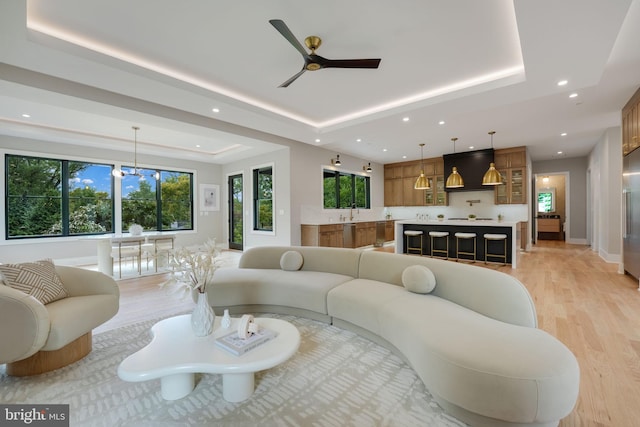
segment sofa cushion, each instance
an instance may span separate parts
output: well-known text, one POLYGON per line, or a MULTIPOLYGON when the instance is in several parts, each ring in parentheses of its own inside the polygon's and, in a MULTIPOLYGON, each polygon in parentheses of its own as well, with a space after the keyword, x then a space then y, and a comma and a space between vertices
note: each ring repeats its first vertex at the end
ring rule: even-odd
POLYGON ((67 297, 68 294, 63 285, 56 272, 54 264, 50 259, 18 264, 0 264, 0 272, 6 285, 32 296, 38 300, 43 304, 47 304, 54 301, 67 297))
POLYGON ((280 265, 282 270, 289 271, 295 271, 300 270, 303 264, 303 256, 297 251, 288 251, 283 253, 280 259, 280 265))
POLYGON ((380 318, 379 313, 381 307, 396 299, 409 293, 405 288, 369 279, 354 279, 332 289, 327 295, 327 309, 330 316, 346 321, 380 336, 381 331, 380 322, 385 320, 380 318))
POLYGON ((278 269, 224 268, 216 271, 215 279, 212 285, 207 287, 207 293, 211 305, 215 307, 228 307, 252 305, 272 305, 294 307, 327 315, 327 302, 326 295, 331 289, 345 282, 352 280, 351 276, 321 272, 303 271, 286 271, 278 269))
POLYGON ((415 293, 426 294, 432 292, 436 285, 436 280, 434 274, 428 267, 420 265, 412 265, 404 269, 402 275, 402 282, 405 288, 410 291, 415 293))

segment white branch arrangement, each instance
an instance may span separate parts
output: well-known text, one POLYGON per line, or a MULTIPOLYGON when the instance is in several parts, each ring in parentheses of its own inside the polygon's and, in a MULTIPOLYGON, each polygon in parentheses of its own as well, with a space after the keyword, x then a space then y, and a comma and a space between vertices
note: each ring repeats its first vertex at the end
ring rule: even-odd
POLYGON ((169 294, 176 294, 184 298, 196 290, 200 293, 205 293, 207 285, 213 282, 213 277, 216 270, 220 267, 221 261, 219 257, 220 251, 216 248, 215 239, 210 239, 204 245, 203 250, 194 251, 184 247, 179 248, 171 252, 169 256, 169 265, 171 268, 171 278, 159 285, 163 288, 166 288, 169 294))

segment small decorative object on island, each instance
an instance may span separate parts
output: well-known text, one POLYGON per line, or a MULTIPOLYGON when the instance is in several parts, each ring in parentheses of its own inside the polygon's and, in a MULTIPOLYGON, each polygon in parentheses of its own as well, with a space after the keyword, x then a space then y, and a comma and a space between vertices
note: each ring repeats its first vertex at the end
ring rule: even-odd
POLYGON ((215 270, 220 266, 217 257, 219 253, 215 245, 215 240, 209 240, 204 246, 203 250, 193 251, 186 248, 177 249, 170 254, 169 263, 172 269, 171 278, 160 285, 163 287, 168 286, 176 288, 171 293, 182 293, 183 298, 194 291, 198 291, 196 306, 191 316, 191 323, 193 331, 196 336, 206 336, 212 333, 215 319, 215 314, 207 299, 206 288, 207 284, 212 283, 215 270))
POLYGON ((444 215, 442 214, 438 214, 437 217, 439 221, 443 221, 444 219, 444 215))
POLYGON ((230 316, 229 311, 230 310, 226 309, 224 311, 223 319, 222 317, 221 324, 222 328, 227 329, 229 329, 231 325, 231 320, 230 316))
POLYGON ((143 227, 141 225, 134 223, 129 226, 129 233, 133 236, 137 236, 141 235, 143 231, 143 227))
POLYGON ((468 216, 468 220, 473 221, 477 220, 476 219, 476 215, 474 214, 469 214, 468 216))
POLYGON ((497 216, 499 222, 501 222, 503 219, 504 218, 502 214, 498 214, 498 218, 497 216))

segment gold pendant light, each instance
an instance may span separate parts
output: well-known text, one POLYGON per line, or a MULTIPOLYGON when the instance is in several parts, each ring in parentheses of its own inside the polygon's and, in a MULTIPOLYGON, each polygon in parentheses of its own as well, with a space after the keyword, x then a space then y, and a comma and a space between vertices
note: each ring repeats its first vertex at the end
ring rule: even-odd
POLYGON ((423 148, 425 144, 423 143, 419 144, 420 148, 421 146, 421 172, 414 185, 414 189, 419 190, 426 190, 430 189, 429 181, 425 176, 424 172, 423 153, 423 148))
MULTIPOLYGON (((455 166, 452 168, 452 172, 449 176, 446 181, 445 188, 459 188, 464 187, 464 182, 461 176, 458 172, 455 166)), ((451 138, 454 144, 454 155, 455 153, 455 143, 458 138, 451 138)))
MULTIPOLYGON (((492 161, 488 170, 483 176, 482 185, 501 185, 503 182, 500 173, 496 170, 495 165, 492 161)), ((493 135, 497 132, 491 131, 487 133, 491 136, 491 147, 493 150, 493 135)))

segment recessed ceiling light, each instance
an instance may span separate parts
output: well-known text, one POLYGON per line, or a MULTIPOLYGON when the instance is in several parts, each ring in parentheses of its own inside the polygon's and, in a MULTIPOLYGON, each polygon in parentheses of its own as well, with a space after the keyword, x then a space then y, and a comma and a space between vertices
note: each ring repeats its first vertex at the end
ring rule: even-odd
POLYGON ((559 81, 558 81, 557 85, 560 86, 564 86, 568 84, 568 80, 561 80, 559 81))
POLYGON ((405 117, 402 119, 404 122, 408 122, 410 120, 409 117, 405 117))
POLYGON ((569 95, 569 98, 574 98, 578 96, 578 95, 577 93, 573 93, 569 95))
POLYGON ((446 121, 442 120, 437 124, 442 125, 446 124, 445 123, 445 122, 446 121))
POLYGON ((23 116, 22 117, 26 118, 30 118, 32 116, 29 114, 25 113, 21 115, 23 116))
POLYGON ((200 148, 202 146, 200 144, 196 144, 196 148, 200 148))
POLYGON ((565 132, 561 133, 561 136, 567 136, 567 134, 568 133, 565 132))
POLYGON ((384 147, 383 152, 387 152, 389 150, 385 148, 384 147))
POLYGON ((469 149, 472 150, 476 147, 473 146, 469 146, 469 149))
POLYGON ((362 140, 363 139, 360 138, 356 139, 356 142, 361 142, 362 140))
POLYGON ((211 110, 215 113, 219 113, 220 112, 219 108, 214 108, 211 110))
POLYGON ((319 139, 315 139, 316 144, 317 143, 321 142, 321 140, 319 139))
POLYGON ((403 155, 402 158, 405 159, 408 157, 405 155, 403 155))
POLYGON ((557 154, 559 155, 563 154, 563 151, 558 151, 557 154))

